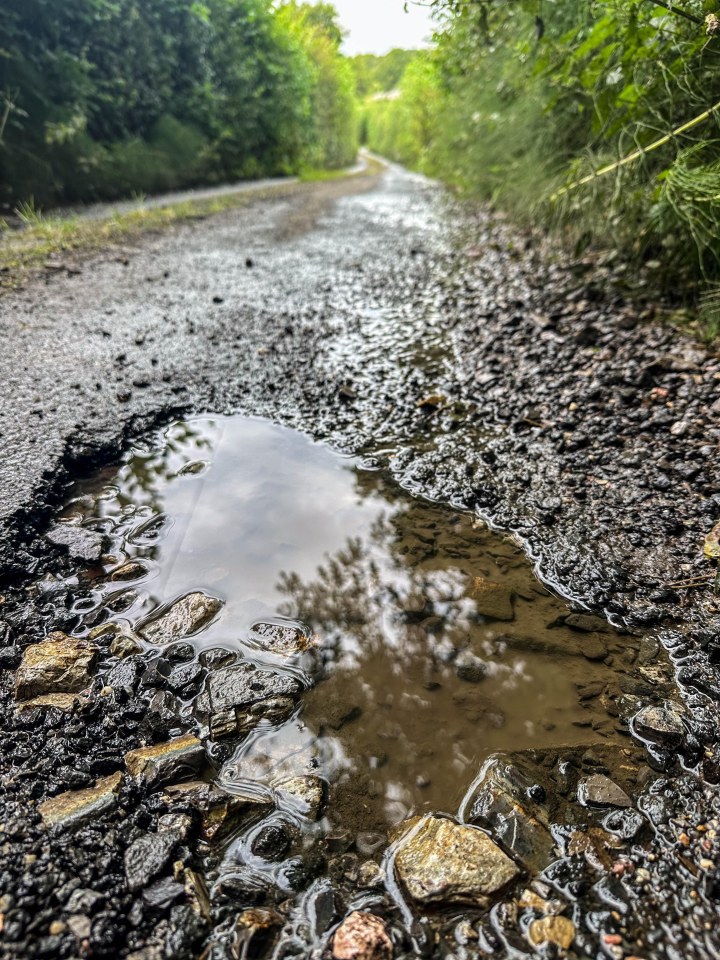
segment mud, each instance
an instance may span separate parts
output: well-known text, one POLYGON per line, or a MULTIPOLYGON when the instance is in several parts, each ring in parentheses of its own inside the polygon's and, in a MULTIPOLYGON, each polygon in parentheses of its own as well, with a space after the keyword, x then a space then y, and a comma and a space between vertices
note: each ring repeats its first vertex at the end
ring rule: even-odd
MULTIPOLYGON (((298 427, 387 470, 402 489, 487 518, 517 535, 542 577, 578 609, 607 614, 617 628, 654 633, 670 655, 686 717, 680 746, 651 741, 629 769, 650 763, 656 774, 618 783, 642 814, 645 833, 623 840, 622 850, 585 828, 586 840, 559 832, 560 860, 541 871, 537 897, 564 897, 577 934, 573 949, 578 955, 704 957, 715 956, 717 788, 717 608, 711 564, 702 557, 702 538, 717 519, 719 490, 716 483, 718 360, 678 333, 653 322, 653 307, 629 304, 610 268, 553 262, 541 248, 488 213, 462 223, 434 185, 393 168, 371 190, 343 198, 340 185, 308 187, 311 215, 303 214, 303 195, 265 202, 88 262, 83 273, 2 298, 7 344, 0 363, 6 388, 0 422, 6 454, 0 467, 5 574, 10 582, 48 570, 71 576, 76 566, 42 536, 70 478, 104 460, 117 459, 128 438, 180 410, 219 413, 239 410, 298 427)), ((85 787, 118 769, 126 750, 177 731, 177 714, 151 721, 141 698, 123 703, 96 694, 81 721, 52 712, 14 718, 9 686, 23 646, 52 629, 74 628, 78 613, 64 595, 39 600, 13 588, 6 593, 6 622, 15 645, 3 652, 8 757, 12 755, 5 820, 10 847, 3 883, 11 955, 71 955, 77 941, 67 932, 48 932, 60 909, 54 900, 35 917, 37 904, 75 877, 105 890, 84 938, 97 956, 152 948, 151 930, 167 955, 185 955, 203 935, 176 905, 159 914, 134 906, 118 858, 142 830, 157 830, 162 807, 132 786, 123 788, 113 826, 86 827, 78 835, 49 838, 35 862, 39 822, 28 810, 48 795, 85 787), (99 740, 105 744, 97 756, 78 745, 99 740)), ((494 906, 488 917, 449 917, 436 951, 461 955, 528 953, 534 908, 512 898, 494 906)), ((560 770, 614 772, 606 757, 551 752, 517 759, 558 801, 578 785, 563 783, 560 770)), ((419 936, 403 903, 394 915, 372 883, 363 906, 391 911, 398 950, 432 949, 433 938, 419 936)), ((356 903, 357 863, 326 867, 346 908, 356 903)), ((297 953, 306 949, 307 901, 288 916, 297 953)), ((306 883, 319 867, 303 859, 306 883)), ((567 817, 565 798, 551 816, 567 817)))

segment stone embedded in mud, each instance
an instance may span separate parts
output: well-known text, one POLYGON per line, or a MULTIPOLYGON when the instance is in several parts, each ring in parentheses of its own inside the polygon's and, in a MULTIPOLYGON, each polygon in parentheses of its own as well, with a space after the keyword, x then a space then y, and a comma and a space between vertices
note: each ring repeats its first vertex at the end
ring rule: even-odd
POLYGON ((313 821, 318 821, 325 802, 327 787, 326 781, 317 776, 310 775, 287 778, 272 785, 278 793, 290 795, 299 805, 304 816, 313 821))
POLYGON ((251 638, 260 646, 269 652, 288 657, 305 651, 313 647, 313 640, 297 626, 286 624, 267 622, 257 622, 251 629, 251 638))
POLYGON ((22 701, 17 704, 16 711, 19 713, 24 713, 36 708, 53 708, 65 713, 69 713, 74 709, 88 702, 88 698, 78 693, 59 693, 55 694, 47 694, 28 700, 22 701))
POLYGON ((591 633, 608 631, 608 623, 602 618, 587 614, 572 613, 560 619, 565 626, 577 631, 591 633))
POLYGON ((639 737, 668 747, 675 748, 679 747, 685 736, 685 729, 680 712, 673 705, 667 704, 663 707, 655 706, 648 706, 640 710, 632 720, 631 727, 639 737))
POLYGON ((272 801, 270 797, 260 792, 246 795, 230 794, 213 784, 202 781, 193 781, 185 783, 175 784, 166 788, 164 798, 169 805, 179 803, 192 806, 201 814, 201 838, 208 842, 219 841, 234 829, 244 818, 272 807, 272 801))
POLYGON ((552 859, 555 842, 550 832, 547 812, 541 804, 530 801, 529 797, 535 784, 534 780, 517 766, 500 755, 487 760, 463 804, 468 822, 491 829, 494 836, 530 871, 542 871, 552 859))
POLYGON ((474 654, 469 650, 464 650, 458 656, 455 662, 455 671, 459 679, 472 683, 479 683, 487 674, 487 666, 484 660, 474 654))
POLYGON ((147 834, 134 841, 125 853, 124 860, 125 872, 129 889, 134 892, 147 886, 168 866, 179 841, 179 836, 171 832, 163 832, 156 834, 147 834))
POLYGON ((94 788, 63 793, 44 802, 38 808, 43 821, 47 826, 76 827, 88 822, 94 821, 116 806, 118 792, 124 775, 119 772, 98 782, 94 788))
POLYGON ((510 621, 514 619, 513 598, 512 588, 494 582, 478 575, 473 581, 472 594, 477 612, 480 616, 499 621, 510 621))
POLYGON ((179 599, 166 608, 146 619, 137 628, 138 634, 149 643, 163 645, 192 636, 208 625, 218 614, 223 606, 223 601, 200 592, 193 592, 179 599))
POLYGON ((43 642, 26 647, 15 678, 15 695, 17 700, 25 700, 50 694, 80 692, 90 685, 98 654, 98 647, 90 641, 70 637, 60 632, 50 633, 43 642))
POLYGON ((101 557, 104 549, 105 539, 103 535, 97 532, 69 522, 58 522, 46 534, 46 539, 54 545, 65 548, 72 559, 89 563, 97 562, 101 557))
POLYGON ((628 808, 632 806, 632 801, 622 788, 604 774, 594 774, 582 780, 578 787, 578 801, 584 805, 588 806, 628 808))
POLYGON ((541 946, 545 944, 553 944, 563 950, 569 950, 575 938, 576 932, 574 924, 570 919, 560 916, 550 916, 532 921, 528 930, 528 939, 533 946, 541 946))
POLYGON ((372 914, 357 911, 350 914, 340 925, 334 935, 332 943, 332 960, 390 960, 393 955, 393 946, 384 920, 372 914))
POLYGON ((207 761, 205 749, 201 741, 195 736, 188 734, 165 743, 136 749, 126 754, 125 761, 128 772, 136 779, 142 780, 150 787, 158 786, 194 776, 204 767, 207 761))
POLYGON ((475 827, 456 824, 452 821, 431 816, 407 823, 407 837, 400 840, 395 858, 395 866, 399 879, 409 895, 418 903, 449 902, 469 903, 486 906, 491 896, 499 892, 518 876, 520 868, 484 833, 475 827))
POLYGON ((299 681, 289 676, 258 669, 252 664, 242 661, 210 673, 202 690, 195 703, 195 714, 207 724, 214 739, 218 739, 251 729, 264 719, 279 722, 288 717, 301 690, 299 681))
POLYGON ((608 653, 607 645, 603 639, 596 635, 590 635, 583 640, 581 646, 582 653, 585 658, 592 661, 599 661, 605 659, 608 653))

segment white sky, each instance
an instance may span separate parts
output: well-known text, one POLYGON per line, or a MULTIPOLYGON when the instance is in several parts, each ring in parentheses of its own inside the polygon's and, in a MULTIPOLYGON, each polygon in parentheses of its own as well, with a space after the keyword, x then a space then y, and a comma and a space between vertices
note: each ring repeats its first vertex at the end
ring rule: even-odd
POLYGON ((408 4, 408 13, 404 13, 404 0, 332 0, 339 13, 342 26, 349 32, 343 48, 346 54, 369 53, 384 54, 394 47, 415 48, 421 46, 431 38, 433 29, 428 9, 408 4))

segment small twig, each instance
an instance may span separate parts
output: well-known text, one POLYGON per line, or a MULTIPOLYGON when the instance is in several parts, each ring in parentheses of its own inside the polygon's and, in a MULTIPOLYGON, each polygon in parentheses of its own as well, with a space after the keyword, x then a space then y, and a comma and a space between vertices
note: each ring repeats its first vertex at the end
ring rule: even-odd
POLYGON ((703 19, 680 8, 671 3, 665 2, 665 0, 646 0, 655 5, 660 6, 672 13, 700 25, 704 25, 703 19))
POLYGON ((675 589, 688 589, 705 585, 715 578, 715 574, 708 574, 673 583, 666 584, 667 587, 675 589))

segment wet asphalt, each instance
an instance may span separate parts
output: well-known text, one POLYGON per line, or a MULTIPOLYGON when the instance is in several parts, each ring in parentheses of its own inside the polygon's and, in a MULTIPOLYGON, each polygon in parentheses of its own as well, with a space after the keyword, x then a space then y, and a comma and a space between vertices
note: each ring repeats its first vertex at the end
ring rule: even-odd
MULTIPOLYGON (((683 768, 703 774, 667 784, 690 825, 717 815, 720 772, 716 746, 720 613, 712 587, 713 566, 702 554, 703 537, 720 517, 718 357, 658 320, 653 304, 630 302, 609 266, 563 262, 536 238, 520 234, 492 213, 462 213, 437 185, 392 166, 382 176, 311 185, 96 255, 71 274, 42 276, 0 300, 3 329, 0 486, 0 558, 7 583, 40 570, 51 548, 42 536, 69 480, 117 457, 128 438, 180 413, 242 412, 271 417, 387 466, 407 490, 477 512, 517 536, 536 563, 539 574, 578 608, 606 614, 620 627, 654 629, 670 652, 689 717, 683 768)), ((672 937, 653 944, 650 956, 715 956, 717 947, 704 926, 716 914, 714 886, 694 864, 679 870, 674 845, 661 831, 649 858, 637 853, 654 877, 642 897, 628 907, 627 930, 644 930, 661 916, 672 937), (682 953, 671 944, 691 915, 701 933, 682 953)), ((677 814, 667 803, 663 824, 677 814)))

